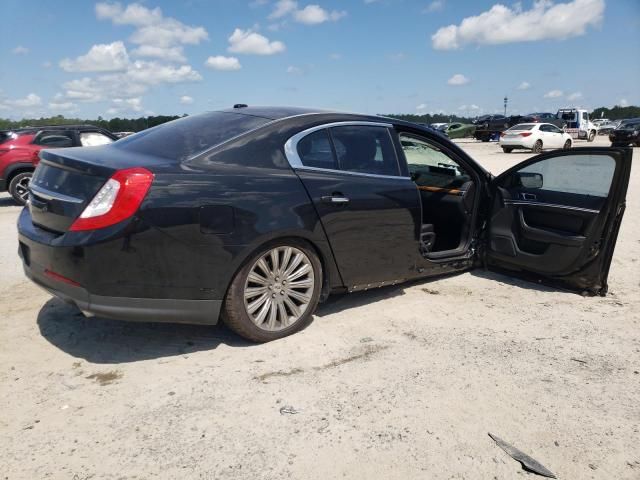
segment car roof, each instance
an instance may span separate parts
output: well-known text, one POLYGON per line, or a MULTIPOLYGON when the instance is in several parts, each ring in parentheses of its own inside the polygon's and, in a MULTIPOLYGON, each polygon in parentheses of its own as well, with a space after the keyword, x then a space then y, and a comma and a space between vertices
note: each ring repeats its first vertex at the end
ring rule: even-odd
POLYGON ((248 115, 274 120, 278 120, 295 116, 308 114, 331 113, 342 113, 335 111, 302 107, 276 106, 251 106, 242 105, 227 109, 219 110, 220 112, 232 113, 248 115))

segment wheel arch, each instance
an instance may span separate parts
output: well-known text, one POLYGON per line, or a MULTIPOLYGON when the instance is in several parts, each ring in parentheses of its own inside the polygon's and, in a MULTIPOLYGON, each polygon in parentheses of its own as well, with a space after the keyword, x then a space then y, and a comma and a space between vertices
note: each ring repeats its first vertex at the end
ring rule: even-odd
POLYGON ((8 187, 12 179, 18 174, 35 170, 35 165, 30 162, 16 162, 9 165, 5 170, 5 180, 8 189, 8 187))
POLYGON ((316 254, 320 262, 322 269, 322 284, 320 301, 324 301, 334 289, 344 288, 344 284, 341 277, 331 249, 327 242, 319 241, 307 232, 299 231, 297 232, 275 232, 271 235, 263 236, 246 249, 235 264, 224 293, 225 298, 235 276, 255 256, 257 252, 269 246, 284 243, 292 240, 304 244, 316 254))

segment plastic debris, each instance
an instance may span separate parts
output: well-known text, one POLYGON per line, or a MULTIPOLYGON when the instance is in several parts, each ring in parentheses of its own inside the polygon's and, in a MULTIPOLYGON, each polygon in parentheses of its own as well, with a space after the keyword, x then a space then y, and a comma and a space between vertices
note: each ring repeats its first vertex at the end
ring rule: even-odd
POLYGON ((516 461, 520 462, 523 468, 527 471, 549 478, 557 478, 553 473, 536 460, 509 444, 505 442, 496 436, 490 433, 487 434, 495 441, 497 445, 516 461))

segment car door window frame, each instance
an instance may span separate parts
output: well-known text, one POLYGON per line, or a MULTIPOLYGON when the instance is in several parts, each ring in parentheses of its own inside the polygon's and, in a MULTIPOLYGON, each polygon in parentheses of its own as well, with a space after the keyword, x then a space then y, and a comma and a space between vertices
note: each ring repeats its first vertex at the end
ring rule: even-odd
POLYGON ((304 130, 294 135, 288 139, 284 146, 285 154, 289 164, 293 169, 297 169, 315 171, 324 171, 349 175, 379 178, 398 179, 411 180, 406 169, 402 167, 402 161, 399 156, 397 147, 393 132, 394 127, 391 123, 364 121, 344 121, 321 124, 304 130), (394 147, 395 158, 398 168, 398 175, 388 175, 360 172, 349 171, 340 169, 338 164, 338 169, 334 169, 318 167, 305 166, 302 161, 298 152, 297 146, 300 141, 307 136, 320 130, 326 130, 332 146, 332 154, 336 157, 335 147, 331 135, 331 129, 335 127, 344 127, 342 126, 369 127, 385 127, 391 143, 394 147))

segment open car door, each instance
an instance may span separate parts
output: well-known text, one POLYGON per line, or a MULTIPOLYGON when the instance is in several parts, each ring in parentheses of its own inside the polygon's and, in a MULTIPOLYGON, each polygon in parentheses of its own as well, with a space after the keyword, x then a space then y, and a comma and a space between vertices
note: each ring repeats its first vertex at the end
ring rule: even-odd
POLYGON ((603 295, 607 293, 607 277, 619 228, 625 207, 625 197, 630 175, 632 149, 587 147, 552 152, 533 157, 508 170, 494 179, 488 225, 485 259, 488 267, 512 272, 540 281, 580 292, 603 295))

